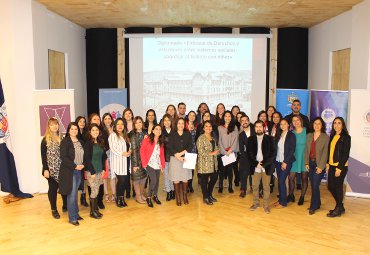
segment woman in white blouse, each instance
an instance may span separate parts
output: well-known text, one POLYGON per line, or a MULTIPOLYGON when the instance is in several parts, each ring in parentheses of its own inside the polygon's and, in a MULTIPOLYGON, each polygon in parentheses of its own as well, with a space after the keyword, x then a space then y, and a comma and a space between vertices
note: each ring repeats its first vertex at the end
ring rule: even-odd
POLYGON ((130 166, 129 158, 131 154, 129 139, 125 128, 123 118, 119 118, 114 122, 113 129, 113 133, 111 133, 108 139, 109 145, 111 151, 110 156, 110 163, 111 171, 116 174, 117 178, 116 193, 117 197, 116 202, 117 207, 126 207, 127 205, 124 199, 125 186, 129 180, 129 164, 130 166))

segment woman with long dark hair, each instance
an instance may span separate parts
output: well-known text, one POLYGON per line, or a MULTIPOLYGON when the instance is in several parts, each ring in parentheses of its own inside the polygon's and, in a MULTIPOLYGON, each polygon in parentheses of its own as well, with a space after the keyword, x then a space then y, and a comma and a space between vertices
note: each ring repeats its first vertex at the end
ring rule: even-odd
MULTIPOLYGON (((57 209, 56 200, 57 202, 57 193, 59 186, 59 177, 61 161, 60 152, 61 134, 59 130, 59 121, 53 117, 48 120, 44 138, 42 139, 41 146, 41 155, 43 168, 42 169, 42 175, 47 179, 49 188, 48 191, 48 198, 50 203, 52 215, 55 219, 59 219, 60 215, 57 209)), ((63 212, 67 211, 67 195, 62 195, 63 204, 62 208, 63 212)))
POLYGON ((197 141, 198 157, 197 161, 198 165, 198 172, 200 176, 201 181, 201 185, 204 203, 208 205, 213 205, 213 203, 218 201, 212 196, 212 192, 217 179, 218 162, 217 157, 219 153, 219 149, 217 145, 217 141, 212 137, 212 124, 209 119, 203 123, 203 134, 199 137, 197 141))
MULTIPOLYGON (((236 154, 239 152, 238 129, 235 124, 235 121, 231 111, 225 111, 222 118, 221 124, 218 128, 219 136, 219 141, 220 151, 221 157, 225 155, 229 156, 232 152, 236 154)), ((233 177, 233 164, 231 164, 221 167, 222 162, 219 162, 219 187, 218 192, 222 194, 223 188, 223 181, 227 176, 228 180, 228 192, 233 193, 232 183, 233 177)))
POLYGON ((285 119, 281 119, 275 138, 275 140, 277 151, 275 166, 276 168, 278 182, 279 200, 275 204, 275 208, 279 209, 287 207, 287 193, 286 180, 290 172, 292 165, 295 160, 294 154, 296 147, 296 137, 293 132, 289 131, 289 122, 285 119))
POLYGON ((312 128, 311 126, 312 133, 308 133, 307 136, 305 152, 305 161, 306 171, 308 170, 312 193, 311 197, 311 201, 309 209, 309 213, 310 215, 314 214, 316 210, 320 208, 321 204, 320 193, 320 189, 319 189, 322 178, 325 172, 326 164, 328 157, 328 153, 329 137, 326 133, 326 127, 325 123, 321 117, 316 117, 312 122, 312 128))
POLYGON ((224 104, 223 103, 219 103, 216 107, 216 111, 215 115, 214 124, 218 127, 220 125, 221 125, 222 118, 224 113, 226 109, 224 104))
POLYGON ((139 116, 135 116, 133 123, 133 130, 129 134, 131 145, 132 154, 131 157, 131 176, 134 188, 136 194, 135 198, 138 203, 143 204, 145 203, 146 198, 144 195, 145 187, 145 183, 147 178, 147 174, 142 164, 142 160, 140 154, 140 149, 142 145, 142 142, 147 134, 146 130, 143 129, 143 119, 139 116))
POLYGON ((88 137, 89 139, 85 142, 84 149, 85 167, 87 179, 91 190, 90 199, 90 217, 97 219, 100 219, 103 215, 99 211, 97 204, 97 197, 99 192, 99 188, 103 182, 103 176, 106 170, 105 167, 105 162, 107 158, 106 149, 104 143, 103 137, 101 135, 98 125, 93 123, 89 125, 88 132, 88 137))
POLYGON ((274 106, 270 105, 266 110, 267 116, 267 120, 270 122, 274 121, 273 120, 273 113, 277 112, 276 111, 276 108, 274 106))
POLYGON ((173 130, 173 124, 171 116, 169 114, 165 114, 162 119, 161 124, 162 129, 162 133, 164 140, 165 159, 164 178, 165 191, 167 192, 166 201, 169 201, 175 199, 174 185, 172 181, 169 180, 169 171, 170 153, 168 147, 169 143, 169 139, 171 132, 175 132, 173 130))
MULTIPOLYGON (((86 141, 88 135, 86 119, 84 116, 78 116, 75 121, 75 123, 77 123, 79 130, 78 134, 78 138, 84 142, 86 141)), ((80 204, 85 207, 88 207, 89 205, 86 200, 86 192, 85 188, 86 184, 85 179, 85 170, 82 170, 81 173, 81 181, 80 185, 78 189, 79 190, 81 191, 80 200, 80 204)))
POLYGON ((127 186, 129 175, 128 177, 130 163, 129 158, 131 156, 130 143, 125 126, 124 122, 122 118, 117 118, 114 123, 113 128, 113 132, 108 139, 111 152, 110 155, 110 164, 111 170, 115 173, 117 178, 116 191, 117 196, 116 203, 117 207, 126 207, 127 205, 124 199, 125 187, 127 186))
POLYGON ((268 131, 269 135, 275 137, 276 134, 279 128, 279 124, 280 122, 283 118, 280 112, 274 112, 272 115, 272 120, 273 121, 269 122, 268 131))
POLYGON ((61 161, 59 177, 59 189, 62 195, 67 195, 67 205, 69 218, 69 222, 73 225, 78 226, 79 224, 78 220, 84 220, 79 214, 78 202, 78 188, 80 184, 81 180, 81 173, 80 171, 84 169, 84 156, 83 141, 78 138, 78 126, 76 122, 71 122, 67 128, 67 132, 65 138, 61 141, 60 150, 61 161))
MULTIPOLYGON (((186 121, 185 128, 190 132, 192 140, 192 147, 190 151, 190 153, 196 153, 196 132, 198 124, 196 118, 196 114, 194 111, 190 111, 187 116, 186 121)), ((193 184, 192 186, 194 174, 194 169, 192 169, 192 177, 188 182, 188 192, 193 193, 194 193, 193 184)))
POLYGON ((169 114, 171 117, 173 122, 176 122, 178 117, 177 115, 177 111, 175 106, 171 104, 167 106, 166 110, 166 114, 169 114))
POLYGON ((183 163, 185 160, 185 153, 190 152, 192 145, 192 141, 190 133, 185 129, 185 120, 182 118, 178 118, 176 122, 175 129, 174 131, 170 133, 168 147, 169 152, 170 156, 169 175, 169 180, 174 182, 176 201, 177 205, 181 207, 181 195, 182 193, 184 203, 185 205, 189 203, 187 195, 188 180, 192 178, 192 173, 190 169, 183 168, 183 163))
POLYGON ((336 117, 333 122, 330 136, 329 149, 329 157, 328 188, 331 193, 336 201, 336 205, 334 209, 329 211, 327 215, 329 217, 336 217, 340 216, 345 213, 345 209, 343 205, 343 185, 345 177, 348 171, 348 160, 350 152, 351 144, 351 137, 348 133, 343 117, 336 117))
POLYGON ((142 165, 147 171, 150 179, 149 190, 146 201, 149 207, 153 207, 152 198, 156 204, 160 205, 161 203, 158 197, 158 192, 160 172, 164 172, 165 164, 164 141, 162 135, 162 127, 158 124, 153 127, 153 131, 148 137, 143 140, 142 145, 140 149, 140 156, 142 160, 142 165))
POLYGON ((156 113, 153 109, 149 109, 146 113, 145 124, 144 122, 144 127, 146 130, 147 134, 150 134, 153 128, 157 123, 157 120, 156 113))

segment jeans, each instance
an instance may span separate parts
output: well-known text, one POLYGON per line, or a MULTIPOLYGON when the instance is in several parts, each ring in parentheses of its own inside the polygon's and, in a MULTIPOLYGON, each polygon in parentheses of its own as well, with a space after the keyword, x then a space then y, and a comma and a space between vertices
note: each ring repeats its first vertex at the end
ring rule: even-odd
POLYGON ((69 222, 76 222, 79 216, 78 201, 78 188, 80 184, 81 180, 81 171, 77 170, 74 170, 73 175, 73 179, 72 188, 71 192, 67 195, 67 205, 69 218, 69 222))
POLYGON ((287 206, 287 197, 286 180, 289 174, 292 164, 287 164, 287 166, 285 170, 283 171, 281 168, 282 163, 281 162, 277 162, 275 163, 278 181, 279 202, 281 205, 286 206, 287 206))
POLYGON ((316 173, 316 169, 317 165, 315 161, 310 161, 309 166, 309 177, 311 184, 312 193, 310 207, 311 210, 315 210, 319 209, 321 205, 320 192, 319 188, 320 186, 321 181, 325 172, 325 169, 319 174, 316 173))

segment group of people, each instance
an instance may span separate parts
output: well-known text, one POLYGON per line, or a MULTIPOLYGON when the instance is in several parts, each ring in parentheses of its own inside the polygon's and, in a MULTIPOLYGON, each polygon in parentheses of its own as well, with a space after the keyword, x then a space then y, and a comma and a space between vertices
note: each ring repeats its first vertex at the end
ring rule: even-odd
POLYGON ((104 202, 115 202, 118 207, 127 207, 126 198, 134 197, 137 202, 151 207, 162 204, 158 196, 160 173, 163 173, 167 201, 175 200, 178 206, 189 204, 188 193, 194 192, 193 186, 194 170, 196 170, 204 201, 208 205, 212 205, 218 200, 212 194, 218 178, 218 193, 223 193, 224 180, 229 193, 234 193, 233 184, 240 187, 240 198, 246 197, 248 189, 248 181, 253 193, 253 203, 249 210, 255 210, 260 207, 259 197, 263 197, 263 208, 266 213, 270 213, 269 198, 274 183, 273 174, 276 169, 278 188, 278 200, 274 204, 275 208, 285 208, 289 202, 295 202, 294 189, 299 175, 302 186, 298 205, 303 205, 309 179, 311 184, 312 192, 309 214, 313 214, 321 206, 319 185, 324 174, 328 170, 328 187, 336 202, 336 207, 328 212, 327 217, 337 217, 345 212, 343 205, 343 184, 348 168, 348 160, 351 141, 343 119, 339 116, 334 120, 330 138, 325 132, 325 122, 319 117, 309 122, 308 117, 300 113, 300 102, 296 99, 292 104, 292 114, 284 117, 272 106, 258 114, 258 119, 252 124, 248 116, 235 105, 229 112, 222 103, 217 105, 215 114, 211 113, 206 103, 201 103, 196 111, 186 112, 186 103, 179 103, 177 107, 168 104, 165 115, 158 122, 155 110, 149 109, 146 113, 145 120, 139 116, 135 116, 130 108, 125 109, 121 118, 114 119, 108 112, 101 117, 96 113, 90 114, 88 120, 81 116, 69 124, 64 139, 59 130, 59 124, 56 118, 49 118, 45 135, 41 143, 42 174, 48 181, 49 187, 48 196, 53 217, 59 220, 60 216, 56 206, 58 189, 63 197, 63 211, 68 211, 70 223, 77 226, 83 218, 79 215, 78 200, 78 190, 81 191, 80 202, 82 206, 89 206, 86 200, 86 191, 90 195, 90 217, 100 220, 103 216, 99 209, 105 209, 104 202), (197 153, 197 162, 196 169, 183 168, 186 153, 197 153), (224 165, 221 157, 235 154, 236 162, 224 165), (111 186, 111 196, 107 187, 111 186))

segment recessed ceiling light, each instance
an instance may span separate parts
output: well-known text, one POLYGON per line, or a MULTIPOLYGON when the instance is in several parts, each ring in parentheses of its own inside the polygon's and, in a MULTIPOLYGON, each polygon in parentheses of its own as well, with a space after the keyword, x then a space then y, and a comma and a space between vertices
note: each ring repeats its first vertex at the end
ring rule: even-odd
POLYGON ((249 11, 256 11, 256 8, 252 7, 248 8, 249 11))
POLYGON ((103 4, 105 5, 109 5, 113 2, 109 1, 104 1, 103 4))
POLYGON ((291 5, 295 5, 296 3, 296 1, 288 1, 287 3, 291 5))

